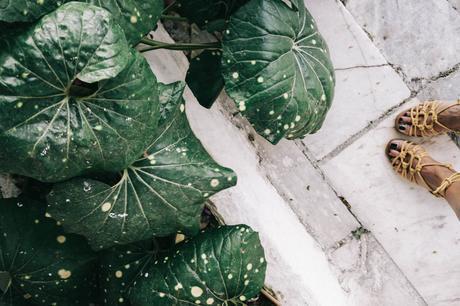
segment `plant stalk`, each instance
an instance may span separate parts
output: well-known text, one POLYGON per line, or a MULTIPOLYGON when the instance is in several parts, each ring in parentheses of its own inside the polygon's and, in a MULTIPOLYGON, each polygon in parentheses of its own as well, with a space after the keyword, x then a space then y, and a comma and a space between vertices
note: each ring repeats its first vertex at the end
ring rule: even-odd
POLYGON ((221 49, 221 42, 203 43, 171 43, 173 44, 153 40, 148 38, 142 38, 141 43, 151 46, 140 51, 141 52, 145 52, 153 50, 164 49, 182 51, 198 50, 205 49, 221 49))
POLYGON ((161 18, 163 20, 180 21, 184 22, 188 22, 189 20, 185 17, 169 15, 162 15, 161 18))

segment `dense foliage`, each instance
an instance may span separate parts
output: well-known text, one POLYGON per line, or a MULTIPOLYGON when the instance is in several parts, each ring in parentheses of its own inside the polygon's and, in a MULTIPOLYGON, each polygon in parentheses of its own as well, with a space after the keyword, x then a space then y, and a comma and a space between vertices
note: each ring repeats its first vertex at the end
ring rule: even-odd
POLYGON ((190 305, 244 305, 256 299, 265 281, 266 259, 257 233, 246 225, 213 227, 203 230, 202 215, 208 198, 218 192, 236 185, 237 177, 233 171, 216 163, 193 132, 187 120, 183 81, 165 85, 159 82, 141 53, 161 48, 177 50, 204 50, 192 58, 186 81, 202 105, 210 108, 224 87, 239 110, 262 136, 274 144, 283 138, 294 139, 319 130, 333 97, 334 75, 327 48, 312 18, 301 1, 261 0, 177 0, 164 11, 162 0, 79 0, 5 0, 0 2, 0 172, 18 176, 25 187, 20 198, 0 199, 0 305, 190 305), (170 44, 153 40, 145 35, 155 28, 160 18, 186 20, 217 37, 215 42, 170 44))

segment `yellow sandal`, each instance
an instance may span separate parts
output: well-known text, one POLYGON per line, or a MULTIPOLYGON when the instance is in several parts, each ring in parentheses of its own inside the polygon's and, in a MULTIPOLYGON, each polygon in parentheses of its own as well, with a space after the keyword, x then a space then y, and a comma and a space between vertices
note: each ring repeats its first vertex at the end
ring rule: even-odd
POLYGON ((396 117, 395 126, 396 128, 401 124, 400 119, 408 112, 412 121, 409 130, 402 131, 397 128, 398 132, 411 137, 431 137, 450 132, 454 132, 458 133, 460 131, 455 131, 440 123, 438 119, 439 114, 456 105, 460 105, 460 98, 456 103, 446 106, 437 101, 428 101, 423 103, 408 110, 402 112, 396 117), (435 127, 439 127, 444 130, 441 132, 436 131, 435 127))
MULTIPOLYGON (((425 149, 419 145, 406 141, 402 142, 400 154, 392 159, 390 160, 395 171, 403 177, 414 183, 418 184, 422 182, 432 194, 438 197, 445 197, 446 191, 453 183, 460 181, 460 173, 455 173, 443 180, 438 188, 434 189, 429 185, 421 173, 422 169, 427 166, 440 166, 456 172, 450 164, 434 163, 422 163, 422 158, 429 156, 425 149)), ((394 140, 389 142, 386 151, 388 156, 391 144, 394 140)))

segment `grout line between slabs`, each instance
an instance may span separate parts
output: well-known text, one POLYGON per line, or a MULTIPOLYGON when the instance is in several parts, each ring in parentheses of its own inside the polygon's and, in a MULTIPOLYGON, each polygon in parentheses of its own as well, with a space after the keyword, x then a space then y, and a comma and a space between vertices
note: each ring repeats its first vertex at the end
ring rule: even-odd
POLYGON ((323 171, 320 166, 318 162, 311 158, 309 157, 312 156, 307 146, 301 141, 295 141, 297 145, 307 159, 317 172, 318 173, 319 173, 323 180, 336 196, 343 204, 347 209, 349 212, 362 228, 363 224, 356 214, 353 212, 351 207, 346 199, 337 192, 332 183, 323 171))
MULTIPOLYGON (((297 145, 314 168, 320 175, 328 186, 345 206, 354 219, 357 221, 360 226, 355 230, 364 229, 365 231, 362 235, 367 235, 373 238, 380 247, 388 260, 394 265, 401 274, 406 281, 412 288, 421 301, 423 301, 425 305, 428 305, 426 301, 419 291, 412 282, 403 271, 400 266, 396 263, 394 259, 388 252, 375 235, 370 231, 366 232, 367 230, 357 215, 353 212, 352 207, 345 198, 338 193, 334 187, 332 183, 325 174, 318 163, 318 162, 311 158, 312 155, 307 147, 303 142, 299 141, 295 141, 297 145)), ((331 254, 344 246, 350 242, 350 239, 356 239, 352 231, 343 238, 335 242, 337 245, 332 245, 325 247, 325 253, 330 261, 331 259, 331 254)), ((332 266, 334 264, 331 262, 332 266)))
POLYGON ((375 120, 371 121, 367 126, 358 132, 351 136, 345 141, 339 145, 333 150, 320 159, 315 161, 320 165, 321 165, 334 158, 347 148, 350 146, 363 136, 369 132, 390 116, 394 114, 403 106, 411 100, 416 97, 416 93, 413 92, 409 97, 405 99, 400 103, 392 107, 385 112, 379 117, 375 120))

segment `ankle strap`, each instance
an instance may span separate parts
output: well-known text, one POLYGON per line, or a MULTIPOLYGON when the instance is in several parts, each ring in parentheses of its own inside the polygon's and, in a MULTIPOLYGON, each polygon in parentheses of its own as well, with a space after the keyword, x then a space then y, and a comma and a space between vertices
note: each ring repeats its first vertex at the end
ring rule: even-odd
POLYGON ((447 190, 453 183, 458 182, 460 181, 460 173, 455 173, 445 179, 443 181, 439 187, 436 190, 432 191, 432 194, 438 197, 445 197, 446 192, 447 190))

